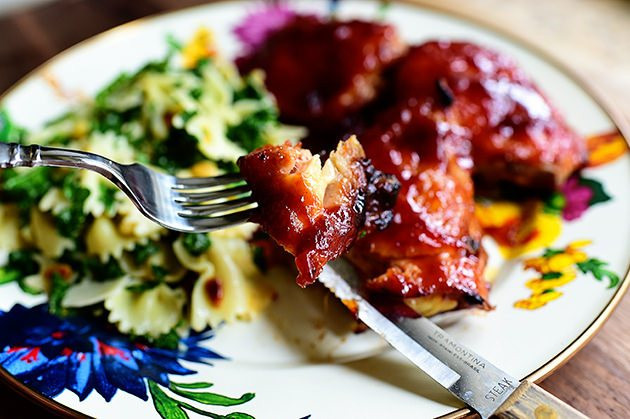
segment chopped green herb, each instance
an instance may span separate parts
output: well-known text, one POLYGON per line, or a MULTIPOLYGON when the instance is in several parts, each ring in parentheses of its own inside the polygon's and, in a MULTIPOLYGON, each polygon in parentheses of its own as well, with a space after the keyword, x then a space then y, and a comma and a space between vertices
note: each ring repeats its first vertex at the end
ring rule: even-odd
POLYGON ((171 173, 179 169, 190 167, 200 161, 205 159, 198 149, 198 142, 196 138, 192 136, 182 129, 172 129, 168 138, 157 145, 154 152, 152 160, 154 164, 171 173))
POLYGON ((95 99, 95 104, 97 108, 107 108, 107 102, 112 93, 116 91, 123 90, 131 85, 134 77, 127 73, 122 73, 115 78, 112 82, 96 94, 95 99))
POLYGON ((169 47, 172 51, 181 51, 183 47, 181 43, 175 36, 171 34, 167 34, 166 38, 166 42, 169 47))
POLYGON ((83 207, 86 200, 90 194, 89 190, 78 185, 75 175, 69 175, 64 178, 62 189, 65 198, 70 202, 70 206, 64 209, 54 216, 55 220, 55 225, 59 233, 63 236, 71 238, 77 238, 82 230, 86 219, 86 214, 83 207))
POLYGON ((93 117, 92 126, 92 130, 98 132, 106 132, 110 131, 119 134, 123 134, 123 130, 124 124, 139 118, 141 114, 141 109, 139 106, 133 107, 126 110, 120 110, 105 108, 97 108, 97 109, 93 117))
POLYGON ((266 108, 253 113, 247 117, 238 125, 228 127, 226 134, 228 138, 248 152, 250 152, 262 146, 266 143, 264 135, 265 130, 268 124, 275 123, 277 116, 276 111, 270 108, 266 108))
POLYGON ((126 290, 131 291, 129 292, 139 293, 147 291, 153 289, 162 283, 161 281, 145 281, 140 283, 132 285, 126 287, 126 290))
POLYGON ((12 282, 18 280, 21 276, 19 271, 13 270, 6 267, 2 267, 4 268, 0 268, 0 285, 12 282))
POLYGON ((254 246, 253 249, 253 260, 255 264, 259 269, 262 273, 266 273, 268 269, 268 264, 264 253, 264 249, 260 246, 254 246))
POLYGON ((62 301, 71 285, 61 276, 57 273, 53 273, 51 280, 51 287, 48 304, 50 313, 57 315, 62 316, 66 314, 66 310, 62 306, 62 301))
POLYGON ((208 235, 204 233, 195 233, 191 234, 184 234, 183 238, 182 243, 187 252, 194 256, 199 256, 209 249, 211 243, 210 239, 208 235))
POLYGON ((26 293, 32 295, 39 295, 45 292, 41 289, 32 287, 32 286, 27 283, 26 278, 22 277, 17 279, 17 282, 21 290, 26 293))
POLYGON ((23 143, 27 134, 26 130, 14 124, 5 109, 0 109, 0 142, 13 143, 23 143))
POLYGON ((148 334, 144 335, 136 335, 131 333, 129 337, 131 341, 147 345, 158 348, 174 350, 178 348, 180 339, 180 335, 177 333, 176 329, 182 325, 179 323, 172 329, 168 333, 162 334, 156 337, 148 334))
POLYGON ((186 123, 192 118, 196 115, 197 115, 197 111, 185 111, 181 113, 180 116, 181 117, 183 122, 186 123))
POLYGON ((112 217, 115 213, 115 208, 117 189, 103 182, 99 183, 99 199, 103 204, 105 208, 105 212, 112 217))
POLYGON ((240 171, 239 167, 238 166, 235 162, 231 161, 223 160, 218 160, 216 163, 219 169, 220 169, 226 173, 230 174, 233 173, 239 173, 240 171))
POLYGON ((135 265, 141 265, 145 263, 149 258, 151 256, 157 253, 160 249, 155 241, 149 241, 145 244, 137 244, 131 252, 135 265))
POLYGON ((209 57, 205 57, 198 60, 194 68, 192 69, 192 73, 198 76, 199 77, 203 77, 203 73, 205 69, 206 68, 211 64, 211 60, 209 57))
POLYGON ((116 258, 110 257, 105 263, 101 262, 99 258, 93 257, 85 259, 85 266, 94 281, 103 281, 122 277, 125 273, 116 258))
POLYGON ((167 275, 169 274, 168 270, 163 267, 156 265, 152 265, 151 268, 156 281, 158 282, 162 282, 167 275))
POLYGON ((169 332, 165 334, 163 334, 156 338, 153 338, 147 335, 147 340, 152 346, 165 349, 169 349, 174 350, 178 348, 180 337, 178 333, 174 329, 169 332))
POLYGON ((190 95, 193 99, 198 100, 203 94, 203 90, 200 88, 195 88, 190 91, 190 95))
POLYGON ((3 176, 2 191, 2 195, 14 202, 18 203, 21 207, 29 207, 33 205, 53 186, 52 173, 52 169, 48 167, 37 167, 19 173, 14 170, 8 170, 0 172, 3 176))
POLYGON ((234 91, 233 100, 235 102, 245 99, 258 100, 264 99, 265 95, 261 88, 256 85, 252 77, 250 76, 245 80, 245 84, 241 89, 234 91))
POLYGON ((29 250, 16 250, 9 254, 6 266, 0 268, 0 285, 15 281, 17 281, 19 286, 26 292, 33 294, 39 294, 42 292, 38 290, 31 290, 23 280, 30 275, 36 274, 40 270, 40 266, 34 258, 34 252, 29 250))
POLYGON ((39 265, 34 258, 35 252, 30 250, 17 250, 10 253, 8 259, 7 268, 13 270, 18 271, 21 276, 27 276, 35 274, 41 269, 39 265))

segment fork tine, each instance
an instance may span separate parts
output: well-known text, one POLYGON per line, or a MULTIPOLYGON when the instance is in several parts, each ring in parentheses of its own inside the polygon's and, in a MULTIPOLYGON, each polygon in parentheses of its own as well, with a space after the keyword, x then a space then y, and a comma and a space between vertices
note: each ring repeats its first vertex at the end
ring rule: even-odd
POLYGON ((202 205, 188 206, 184 207, 184 210, 179 212, 179 216, 188 217, 211 216, 215 214, 236 210, 256 203, 249 197, 240 198, 215 204, 202 205))
POLYGON ((219 229, 242 223, 247 222, 256 209, 249 209, 247 210, 238 212, 218 217, 208 218, 203 217, 199 218, 187 218, 187 222, 197 231, 201 232, 219 229))
POLYGON ((220 199, 226 199, 232 197, 237 197, 246 193, 251 192, 249 186, 245 184, 230 188, 207 192, 191 192, 187 193, 182 191, 175 191, 175 202, 182 204, 197 204, 220 199))
POLYGON ((234 183, 244 182, 243 178, 238 174, 226 174, 220 176, 200 178, 175 178, 175 182, 172 188, 175 189, 196 189, 215 186, 228 185, 234 183))

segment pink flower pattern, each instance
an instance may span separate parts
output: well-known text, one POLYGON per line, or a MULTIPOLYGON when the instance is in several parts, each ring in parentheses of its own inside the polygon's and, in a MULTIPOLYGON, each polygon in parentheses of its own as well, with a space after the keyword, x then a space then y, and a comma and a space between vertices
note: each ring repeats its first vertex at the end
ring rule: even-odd
POLYGON ((264 42, 272 32, 283 27, 298 14, 283 2, 275 2, 264 6, 246 16, 241 23, 234 27, 233 32, 236 36, 243 44, 247 50, 251 51, 264 42))
POLYGON ((587 186, 581 184, 579 180, 579 176, 571 176, 562 187, 562 194, 564 195, 566 204, 564 206, 562 214, 564 219, 570 221, 578 218, 588 209, 590 202, 593 197, 593 191, 587 186))

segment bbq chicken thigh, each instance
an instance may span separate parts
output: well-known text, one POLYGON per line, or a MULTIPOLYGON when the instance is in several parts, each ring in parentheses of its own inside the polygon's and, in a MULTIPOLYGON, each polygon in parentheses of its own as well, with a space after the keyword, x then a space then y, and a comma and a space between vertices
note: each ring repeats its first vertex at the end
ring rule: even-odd
POLYGON ((289 143, 278 146, 265 146, 239 159, 238 163, 241 173, 251 187, 258 206, 257 214, 252 217, 277 243, 294 256, 298 272, 297 284, 305 286, 315 281, 326 263, 344 254, 355 241, 360 231, 366 233, 387 227, 392 218, 391 208, 395 201, 399 185, 396 179, 374 169, 365 158, 365 153, 354 135, 339 144, 323 166, 318 155, 313 156, 310 151, 289 143))
POLYGON ((261 202, 259 221, 278 242, 296 256, 302 286, 314 280, 325 262, 350 250, 347 255, 362 274, 369 298, 384 310, 407 316, 426 315, 472 306, 490 310, 484 271, 487 257, 481 245, 482 233, 474 211, 474 195, 479 189, 497 191, 508 185, 513 189, 548 192, 556 189, 585 162, 585 141, 574 133, 529 77, 508 57, 466 42, 431 42, 407 48, 391 26, 374 22, 326 20, 301 15, 273 33, 241 62, 241 71, 261 67, 266 73, 267 88, 275 95, 283 119, 306 126, 311 133, 306 144, 315 152, 321 152, 328 143, 317 139, 338 138, 349 132, 357 133, 373 167, 362 171, 355 163, 365 158, 354 138, 344 144, 321 170, 308 151, 288 146, 264 149, 242 159, 241 168, 261 202), (385 195, 363 204, 376 209, 362 216, 356 205, 369 182, 366 177, 370 171, 394 174, 400 182, 400 191, 391 208, 383 212, 381 203, 392 199, 391 188, 370 186, 385 195), (342 159, 345 169, 328 178, 326 165, 337 167, 336 159, 342 159), (336 183, 347 185, 357 193, 333 193, 336 183), (319 176, 322 182, 309 181, 319 176))
POLYGON ((326 20, 313 16, 297 16, 283 28, 271 34, 262 45, 239 61, 239 67, 243 74, 255 68, 264 69, 266 76, 266 86, 274 94, 280 111, 281 118, 287 122, 307 126, 311 135, 321 137, 322 148, 334 147, 334 144, 326 144, 327 140, 334 138, 344 129, 348 132, 358 111, 375 98, 383 86, 383 69, 404 53, 406 47, 392 26, 357 20, 350 21, 326 20))
POLYGON ((404 103, 410 99, 429 104, 436 108, 444 109, 449 122, 465 129, 472 142, 472 154, 475 178, 480 186, 505 183, 535 190, 550 191, 561 185, 567 177, 584 163, 586 154, 584 141, 569 128, 563 118, 525 73, 508 57, 473 44, 462 42, 440 42, 427 43, 411 48, 398 64, 393 76, 393 88, 397 101, 404 103))
POLYGON ((468 166, 464 139, 441 120, 442 116, 421 105, 415 104, 396 108, 382 115, 377 122, 362 135, 362 141, 367 155, 378 169, 396 175, 402 184, 394 209, 393 221, 387 229, 371 233, 359 240, 350 253, 350 258, 367 279, 366 287, 381 308, 405 315, 430 315, 438 312, 473 306, 491 308, 487 301, 488 287, 482 276, 486 258, 480 243, 482 233, 475 217, 473 187, 470 174, 464 167, 468 166))

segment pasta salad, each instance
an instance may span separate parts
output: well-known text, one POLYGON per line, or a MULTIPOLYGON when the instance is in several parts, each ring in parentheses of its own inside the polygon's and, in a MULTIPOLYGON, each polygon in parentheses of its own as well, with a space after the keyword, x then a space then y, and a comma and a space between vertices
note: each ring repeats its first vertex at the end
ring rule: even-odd
MULTIPOLYGON (((115 325, 121 332, 139 336, 153 342, 164 341, 189 327, 198 331, 221 322, 250 318, 270 302, 272 292, 258 279, 265 274, 257 262, 258 250, 249 243, 257 225, 249 224, 206 234, 182 234, 168 231, 142 216, 126 196, 94 172, 40 167, 0 171, 0 284, 15 283, 28 294, 47 294, 49 311, 58 315, 84 315, 100 318, 115 325)), ((53 145, 90 151, 122 163, 140 162, 178 176, 212 176, 237 170, 236 158, 262 145, 298 139, 305 134, 303 129, 279 124, 274 99, 265 89, 263 72, 255 71, 241 78, 233 63, 217 54, 210 30, 200 29, 189 43, 182 45, 170 37, 170 52, 164 59, 148 63, 133 74, 122 74, 97 94, 35 132, 28 132, 12 123, 6 112, 0 113, 0 141, 53 145)))

